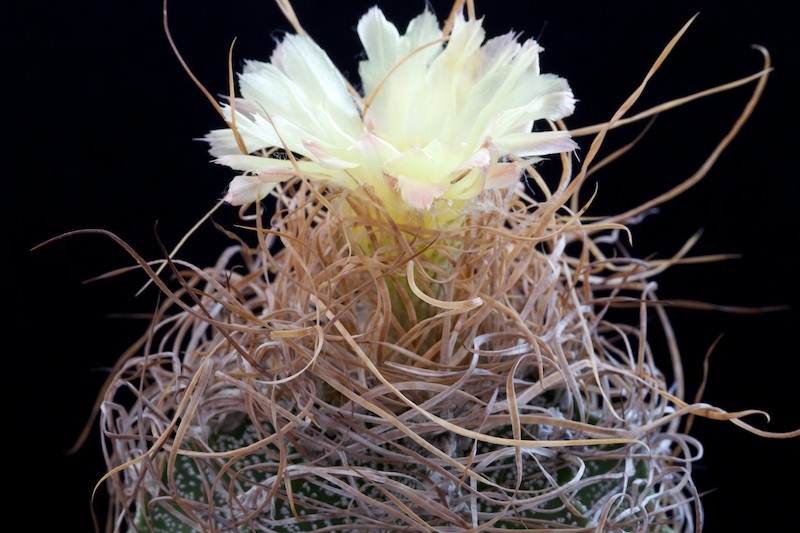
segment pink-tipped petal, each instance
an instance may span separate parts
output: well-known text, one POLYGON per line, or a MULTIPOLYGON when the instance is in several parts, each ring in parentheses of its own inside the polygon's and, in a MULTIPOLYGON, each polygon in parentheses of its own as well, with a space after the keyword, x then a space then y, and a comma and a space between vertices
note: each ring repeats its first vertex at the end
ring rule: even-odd
POLYGON ((276 181, 265 181, 257 176, 241 175, 234 177, 229 186, 224 201, 232 205, 237 206, 257 202, 267 197, 276 185, 276 181))
POLYGON ((484 167, 490 164, 491 160, 491 156, 489 150, 485 148, 481 148, 472 154, 465 162, 455 169, 456 172, 459 172, 475 168, 484 167))
POLYGON ((521 174, 519 165, 515 163, 500 163, 495 166, 486 183, 486 189, 493 189, 506 188, 512 186, 518 182, 521 174))
POLYGON ((435 183, 416 181, 401 175, 395 177, 397 188, 404 202, 413 208, 425 210, 430 209, 433 204, 434 200, 444 194, 449 189, 449 183, 433 184, 435 183))

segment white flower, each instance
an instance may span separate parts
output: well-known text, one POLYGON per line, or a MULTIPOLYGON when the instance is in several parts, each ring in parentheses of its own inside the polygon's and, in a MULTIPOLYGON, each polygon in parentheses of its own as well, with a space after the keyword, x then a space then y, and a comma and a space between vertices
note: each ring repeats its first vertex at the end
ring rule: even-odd
POLYGON ((234 101, 235 118, 229 105, 222 106, 228 121, 234 123, 244 147, 239 144, 231 129, 213 130, 205 138, 216 161, 243 173, 232 180, 224 200, 237 206, 264 198, 279 182, 297 174, 294 163, 285 157, 275 157, 270 150, 284 148, 300 156, 296 165, 309 180, 323 180, 342 188, 373 187, 387 204, 411 210, 425 210, 475 198, 485 190, 509 186, 518 182, 521 172, 520 159, 537 161, 543 155, 572 151, 576 145, 566 132, 545 127, 543 131, 532 131, 535 122, 542 119, 557 120, 573 113, 575 100, 565 79, 539 71, 539 52, 543 50, 533 39, 520 43, 512 32, 486 41, 480 20, 468 21, 458 16, 450 34, 445 38, 434 15, 427 10, 410 22, 404 36, 387 20, 381 10, 374 6, 360 19, 357 30, 367 57, 359 66, 363 93, 356 96, 324 51, 308 37, 288 34, 277 46, 269 62, 248 61, 238 79, 241 96, 234 101))

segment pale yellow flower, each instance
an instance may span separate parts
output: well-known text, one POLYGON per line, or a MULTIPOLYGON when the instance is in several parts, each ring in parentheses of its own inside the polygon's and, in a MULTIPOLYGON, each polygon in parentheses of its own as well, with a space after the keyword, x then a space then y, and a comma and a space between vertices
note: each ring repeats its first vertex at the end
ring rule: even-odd
MULTIPOLYGON (((543 49, 532 39, 520 43, 512 32, 486 41, 482 20, 456 19, 450 34, 445 39, 436 17, 428 9, 411 21, 404 35, 374 6, 359 21, 357 30, 367 56, 359 65, 362 96, 352 94, 344 77, 323 50, 308 37, 288 34, 277 46, 269 62, 248 61, 238 79, 241 96, 235 100, 235 124, 247 153, 243 153, 231 129, 213 130, 205 138, 216 161, 243 173, 231 181, 225 200, 237 206, 265 198, 277 183, 297 174, 295 163, 286 158, 283 150, 267 155, 272 148, 286 149, 300 156, 296 164, 304 176, 344 188, 371 187, 389 205, 409 210, 431 210, 476 198, 485 190, 511 186, 520 180, 522 159, 529 163, 549 154, 573 151, 577 146, 567 133, 544 125, 541 131, 533 131, 537 121, 560 119, 573 113, 575 101, 567 81, 554 75, 540 73, 539 54, 543 49)), ((222 106, 230 123, 231 106, 222 106)))

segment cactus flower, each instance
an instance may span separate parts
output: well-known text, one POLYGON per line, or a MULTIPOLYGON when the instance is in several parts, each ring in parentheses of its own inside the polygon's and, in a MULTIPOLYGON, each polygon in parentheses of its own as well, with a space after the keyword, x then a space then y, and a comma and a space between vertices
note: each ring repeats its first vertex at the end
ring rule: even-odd
POLYGON ((351 190, 369 186, 395 212, 451 208, 477 197, 484 191, 518 183, 523 167, 547 155, 572 151, 577 147, 567 132, 555 129, 544 120, 556 121, 573 113, 575 101, 566 79, 540 72, 539 55, 542 49, 532 38, 521 42, 513 32, 486 40, 482 21, 456 17, 451 32, 444 34, 434 14, 427 9, 412 20, 403 34, 374 6, 359 20, 357 31, 367 57, 359 63, 360 92, 353 89, 322 48, 307 36, 287 34, 277 46, 269 62, 247 61, 238 78, 240 97, 221 107, 232 128, 213 130, 205 136, 215 161, 241 172, 230 184, 224 200, 235 206, 255 202, 267 196, 276 184, 300 173, 308 179, 351 190))

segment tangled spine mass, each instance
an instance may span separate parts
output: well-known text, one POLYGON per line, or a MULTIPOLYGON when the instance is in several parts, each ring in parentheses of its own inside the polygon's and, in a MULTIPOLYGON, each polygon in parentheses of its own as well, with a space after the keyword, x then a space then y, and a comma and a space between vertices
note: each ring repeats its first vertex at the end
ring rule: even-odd
MULTIPOLYGON (((252 215, 242 209, 242 232, 226 231, 232 241, 213 267, 200 268, 179 260, 168 260, 176 285, 172 290, 143 258, 138 261, 169 297, 158 310, 148 333, 120 362, 104 393, 100 417, 109 472, 104 478, 111 497, 110 529, 140 531, 432 531, 563 530, 694 531, 703 524, 702 508, 692 478, 692 465, 702 454, 702 445, 685 430, 693 415, 737 420, 748 412, 730 414, 708 404, 685 402, 680 358, 664 308, 650 279, 677 260, 644 261, 631 256, 625 243, 627 228, 649 205, 593 222, 579 208, 578 197, 590 163, 612 123, 620 122, 678 37, 674 38, 638 89, 606 126, 598 127, 580 173, 572 182, 569 157, 562 155, 563 173, 553 191, 530 165, 526 174, 539 190, 533 195, 523 186, 485 190, 461 219, 435 230, 411 216, 399 220, 368 187, 344 191, 296 177, 277 185, 275 214, 268 222, 260 204, 252 215), (661 324, 661 341, 652 341, 653 324, 661 324)), ((698 182, 743 123, 762 91, 769 63, 762 72, 724 87, 729 88, 758 79, 757 90, 732 130, 696 175, 648 204, 657 205, 698 182)))
POLYGON ((283 186, 271 226, 264 225, 258 215, 245 218, 249 226, 209 269, 173 262, 180 286, 157 313, 147 352, 123 361, 106 394, 102 416, 114 516, 135 530, 300 531, 459 531, 473 527, 538 529, 567 525, 592 528, 602 522, 636 530, 691 529, 702 516, 690 469, 702 446, 679 429, 684 414, 725 414, 706 404, 687 405, 679 397, 682 387, 678 353, 671 353, 673 384, 658 367, 646 325, 654 311, 669 336, 669 323, 647 277, 663 265, 625 257, 622 226, 593 224, 551 200, 537 204, 520 188, 487 194, 457 229, 434 231, 396 225, 369 191, 324 192, 297 178, 283 186), (638 307, 639 324, 612 321, 611 316, 638 307))

